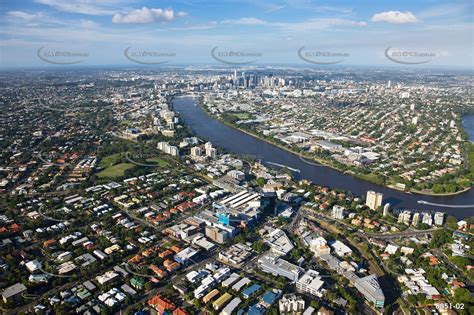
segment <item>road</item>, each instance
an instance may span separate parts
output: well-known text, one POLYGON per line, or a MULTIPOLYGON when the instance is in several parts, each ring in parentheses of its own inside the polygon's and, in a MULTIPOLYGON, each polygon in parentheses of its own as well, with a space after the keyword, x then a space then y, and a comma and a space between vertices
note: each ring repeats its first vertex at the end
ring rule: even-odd
MULTIPOLYGON (((384 240, 388 240, 393 239, 402 238, 431 235, 435 232, 442 229, 428 229, 430 230, 418 231, 407 231, 396 233, 389 234, 373 233, 364 233, 369 237, 384 240)), ((357 233, 361 234, 360 232, 357 233)))
MULTIPOLYGON (((431 235, 435 232, 443 228, 433 228, 428 230, 411 231, 406 231, 395 233, 385 234, 387 233, 371 233, 356 231, 357 234, 362 237, 369 237, 382 240, 388 240, 393 239, 410 237, 431 235)), ((312 217, 317 220, 322 220, 339 224, 343 225, 347 228, 354 229, 354 227, 341 220, 335 219, 327 215, 322 213, 316 212, 312 209, 303 207, 300 209, 305 211, 304 215, 308 217, 312 217)))

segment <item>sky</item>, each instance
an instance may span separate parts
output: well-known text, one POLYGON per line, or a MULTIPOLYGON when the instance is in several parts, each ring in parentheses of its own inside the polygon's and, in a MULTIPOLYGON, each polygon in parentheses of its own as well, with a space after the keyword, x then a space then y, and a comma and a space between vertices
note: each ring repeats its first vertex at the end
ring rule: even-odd
POLYGON ((0 0, 0 67, 43 67, 117 65, 198 65, 241 64, 326 66, 330 64, 411 67, 442 66, 474 68, 473 5, 471 1, 405 0, 383 0, 365 1, 330 0, 322 1, 300 0, 267 1, 259 0, 222 0, 218 1, 188 0, 180 1, 104 0, 0 0))

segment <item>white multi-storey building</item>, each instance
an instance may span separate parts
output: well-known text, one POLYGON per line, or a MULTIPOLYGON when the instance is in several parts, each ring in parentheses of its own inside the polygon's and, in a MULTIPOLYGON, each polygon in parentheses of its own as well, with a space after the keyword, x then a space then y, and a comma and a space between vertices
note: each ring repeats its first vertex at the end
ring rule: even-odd
POLYGON ((375 210, 382 205, 383 194, 373 191, 368 191, 367 194, 366 200, 366 204, 370 209, 375 210))
POLYGON ((317 271, 310 269, 296 282, 296 288, 301 292, 305 292, 318 297, 322 297, 322 288, 324 284, 321 277, 317 271))
POLYGON ((332 216, 333 218, 341 220, 344 219, 344 207, 338 205, 334 205, 332 209, 332 216))
POLYGON ((426 224, 430 226, 433 224, 433 221, 431 213, 425 212, 422 215, 422 223, 426 224))
POLYGON ((436 212, 434 216, 434 224, 440 226, 442 226, 444 222, 444 213, 442 212, 436 212))

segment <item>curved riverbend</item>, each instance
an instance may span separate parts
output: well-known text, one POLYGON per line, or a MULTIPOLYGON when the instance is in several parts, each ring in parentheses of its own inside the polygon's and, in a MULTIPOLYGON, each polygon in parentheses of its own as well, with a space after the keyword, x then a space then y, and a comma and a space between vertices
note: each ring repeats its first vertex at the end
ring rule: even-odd
POLYGON ((371 183, 325 166, 313 165, 301 160, 299 156, 294 154, 240 131, 230 127, 207 115, 201 107, 197 106, 193 98, 177 98, 172 101, 174 108, 197 135, 210 141, 215 145, 222 147, 229 151, 246 155, 252 155, 260 158, 264 161, 270 162, 301 171, 294 174, 296 178, 307 179, 317 184, 347 190, 356 195, 364 196, 368 190, 374 190, 384 194, 384 203, 389 202, 394 208, 403 209, 434 211, 443 211, 459 218, 465 218, 474 215, 474 188, 464 193, 450 196, 432 196, 411 194, 371 183), (422 201, 427 203, 418 203, 422 201))

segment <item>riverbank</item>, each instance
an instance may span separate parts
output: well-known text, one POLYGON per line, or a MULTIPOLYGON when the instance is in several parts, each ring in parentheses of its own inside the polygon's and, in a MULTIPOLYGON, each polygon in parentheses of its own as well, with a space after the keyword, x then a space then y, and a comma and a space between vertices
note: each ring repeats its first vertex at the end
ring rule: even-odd
POLYGON ((431 212, 442 211, 459 219, 463 219, 474 215, 474 208, 472 204, 474 197, 474 188, 465 193, 452 196, 439 196, 421 195, 406 192, 384 186, 374 184, 315 162, 311 163, 309 159, 303 162, 303 158, 279 147, 231 127, 205 113, 202 107, 196 104, 197 98, 182 97, 172 100, 172 109, 179 113, 180 117, 196 136, 211 142, 217 147, 223 148, 227 152, 239 155, 255 157, 267 161, 301 171, 294 174, 297 180, 307 180, 317 185, 325 186, 346 191, 363 198, 369 190, 377 191, 383 194, 385 203, 390 203, 392 209, 399 211, 408 210, 418 212, 431 212))
POLYGON ((474 113, 470 113, 472 114, 467 114, 462 117, 462 124, 465 134, 466 132, 467 138, 467 139, 469 142, 474 144, 474 113))
POLYGON ((458 195, 468 192, 472 187, 468 187, 462 190, 450 193, 435 193, 427 191, 421 191, 413 189, 412 189, 409 191, 415 194, 431 196, 437 196, 441 197, 446 196, 446 197, 458 195))
POLYGON ((300 159, 309 164, 313 161, 321 166, 327 167, 342 173, 371 183, 380 186, 406 193, 411 193, 419 195, 438 197, 446 197, 464 194, 469 191, 472 187, 468 187, 462 190, 450 193, 435 193, 431 191, 424 191, 413 189, 407 190, 401 189, 391 185, 383 184, 377 181, 373 180, 371 174, 359 174, 339 168, 329 161, 313 157, 309 157, 284 145, 271 141, 260 135, 239 127, 232 123, 222 118, 217 116, 209 111, 208 108, 201 103, 201 98, 195 102, 209 117, 218 121, 226 126, 250 136, 254 138, 274 146, 280 149, 299 157, 300 159))

